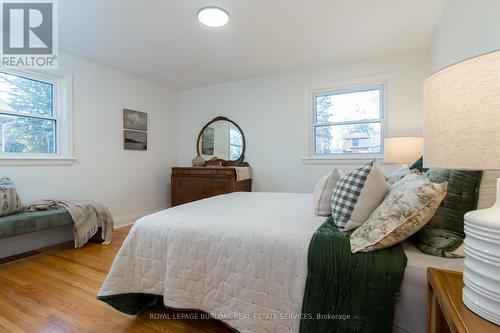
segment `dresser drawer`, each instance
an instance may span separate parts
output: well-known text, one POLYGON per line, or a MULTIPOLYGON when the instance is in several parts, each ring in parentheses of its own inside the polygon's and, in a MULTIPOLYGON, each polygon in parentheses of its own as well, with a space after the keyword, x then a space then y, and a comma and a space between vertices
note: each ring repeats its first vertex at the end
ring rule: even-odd
POLYGON ((193 195, 204 195, 209 194, 215 195, 227 193, 230 193, 232 189, 232 183, 224 180, 215 180, 201 179, 186 177, 181 178, 183 179, 176 179, 174 182, 176 193, 189 193, 193 195))
POLYGON ((231 178, 236 178, 236 174, 234 169, 220 168, 174 168, 171 175, 180 176, 185 176, 204 177, 202 176, 212 177, 217 176, 231 178))
POLYGON ((236 172, 234 168, 198 168, 195 167, 191 168, 173 168, 171 178, 172 182, 171 193, 171 205, 174 206, 223 194, 226 194, 237 191, 251 191, 251 179, 247 179, 242 181, 236 181, 236 172))
POLYGON ((232 191, 232 183, 224 180, 217 180, 201 179, 186 177, 174 177, 172 183, 174 195, 173 201, 173 205, 178 205, 202 199, 217 195, 231 193, 232 191))

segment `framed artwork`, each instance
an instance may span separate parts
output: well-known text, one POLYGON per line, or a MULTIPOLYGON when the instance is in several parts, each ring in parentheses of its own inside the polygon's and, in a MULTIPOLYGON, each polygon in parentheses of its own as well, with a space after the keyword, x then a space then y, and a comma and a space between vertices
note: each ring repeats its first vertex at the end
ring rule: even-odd
POLYGON ((143 131, 147 131, 147 113, 125 109, 123 111, 123 125, 124 129, 143 131))
POLYGON ((132 131, 128 130, 124 130, 124 149, 127 150, 147 150, 147 133, 145 132, 132 131))

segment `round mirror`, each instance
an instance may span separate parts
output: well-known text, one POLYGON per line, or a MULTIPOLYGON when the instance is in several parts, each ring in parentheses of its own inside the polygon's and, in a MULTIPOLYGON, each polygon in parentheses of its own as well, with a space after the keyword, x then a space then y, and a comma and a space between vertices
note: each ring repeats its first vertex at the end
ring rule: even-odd
POLYGON ((217 117, 207 124, 201 131, 198 137, 197 146, 197 151, 200 156, 207 161, 214 160, 220 160, 230 162, 243 162, 245 149, 245 139, 241 128, 234 122, 224 117, 217 117))

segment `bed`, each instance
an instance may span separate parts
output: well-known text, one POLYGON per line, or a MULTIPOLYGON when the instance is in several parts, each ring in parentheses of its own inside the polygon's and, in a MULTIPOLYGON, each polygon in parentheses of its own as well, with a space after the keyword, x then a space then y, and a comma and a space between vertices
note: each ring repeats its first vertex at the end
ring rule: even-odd
MULTIPOLYGON (((312 194, 284 193, 252 193, 239 192, 206 199, 165 210, 142 218, 135 223, 118 254, 105 281, 98 294, 99 300, 118 295, 142 294, 163 296, 165 306, 178 309, 195 309, 209 313, 240 332, 299 332, 302 301, 307 275, 307 262, 308 246, 313 234, 326 219, 314 216, 312 205, 312 194)), ((408 242, 403 245, 408 259, 401 291, 401 298, 397 303, 393 332, 407 332, 424 333, 426 325, 426 269, 430 266, 463 271, 463 260, 439 258, 422 254, 408 242)))

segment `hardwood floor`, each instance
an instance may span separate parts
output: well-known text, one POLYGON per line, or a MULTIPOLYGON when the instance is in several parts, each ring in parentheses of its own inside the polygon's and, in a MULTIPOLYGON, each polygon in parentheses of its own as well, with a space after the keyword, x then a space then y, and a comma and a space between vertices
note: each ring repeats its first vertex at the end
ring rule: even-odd
POLYGON ((24 332, 28 333, 55 332, 61 333, 72 332, 133 332, 144 333, 153 332, 186 333, 233 332, 222 323, 212 320, 150 319, 150 315, 154 314, 158 317, 170 317, 179 316, 179 313, 158 306, 137 316, 133 316, 122 314, 106 304, 96 299, 96 295, 110 267, 115 256, 130 228, 126 227, 115 231, 113 243, 109 246, 96 243, 89 243, 80 249, 73 249, 70 245, 42 250, 41 254, 0 265, 0 332, 24 332))

